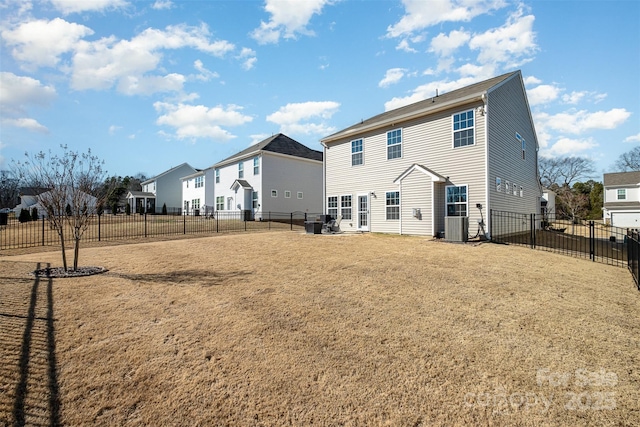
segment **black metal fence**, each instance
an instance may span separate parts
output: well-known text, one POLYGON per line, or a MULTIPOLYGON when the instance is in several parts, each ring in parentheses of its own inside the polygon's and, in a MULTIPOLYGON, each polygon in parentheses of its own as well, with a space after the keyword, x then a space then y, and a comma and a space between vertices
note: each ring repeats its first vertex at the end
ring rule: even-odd
MULTIPOLYGON (((137 238, 178 235, 277 230, 304 230, 304 224, 307 219, 314 220, 320 215, 303 212, 293 212, 287 213, 277 212, 231 211, 202 212, 192 211, 177 211, 183 214, 113 214, 91 215, 82 238, 83 242, 127 240, 137 238)), ((20 222, 11 214, 4 225, 0 225, 0 250, 44 246, 60 246, 60 239, 57 231, 50 228, 49 222, 42 217, 36 221, 20 222)), ((64 234, 65 242, 73 242, 73 230, 65 224, 64 234)))
POLYGON ((491 238, 493 242, 519 245, 563 254, 617 266, 628 266, 638 284, 638 236, 637 231, 610 226, 596 221, 570 220, 557 219, 553 215, 527 214, 490 210, 491 238))
POLYGON ((628 244, 628 267, 632 275, 639 290, 640 290, 639 272, 640 264, 640 237, 638 231, 630 231, 627 242, 628 244))

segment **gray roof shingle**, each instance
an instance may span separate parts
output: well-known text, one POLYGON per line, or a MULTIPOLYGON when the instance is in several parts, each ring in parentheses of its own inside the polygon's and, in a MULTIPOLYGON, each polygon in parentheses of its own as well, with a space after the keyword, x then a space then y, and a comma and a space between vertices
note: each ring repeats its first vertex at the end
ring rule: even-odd
POLYGON ((634 185, 638 185, 640 182, 640 171, 634 171, 630 172, 605 173, 603 177, 604 179, 604 186, 615 186, 634 185))
POLYGON ((319 161, 323 161, 323 153, 309 148, 295 140, 281 133, 278 133, 231 156, 215 164, 214 167, 220 166, 253 154, 259 151, 266 151, 293 156, 319 161))

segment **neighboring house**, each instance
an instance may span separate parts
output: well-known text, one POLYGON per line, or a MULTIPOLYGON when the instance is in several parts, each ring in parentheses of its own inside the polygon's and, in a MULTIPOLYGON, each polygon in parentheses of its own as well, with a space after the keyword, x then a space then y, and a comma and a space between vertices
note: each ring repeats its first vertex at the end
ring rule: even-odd
POLYGON ((523 213, 537 213, 540 209, 541 188, 539 183, 537 157, 538 143, 520 70, 443 94, 372 117, 322 139, 325 157, 325 205, 327 214, 332 216, 343 215, 340 227, 344 231, 368 231, 437 236, 445 230, 445 224, 464 224, 465 220, 448 221, 447 217, 468 217, 468 234, 475 235, 477 230, 489 237, 490 209, 523 213))
POLYGON ((553 191, 545 187, 542 188, 541 205, 541 213, 546 217, 552 216, 550 217, 554 218, 556 211, 556 193, 553 191))
POLYGON ((215 164, 214 169, 216 211, 249 212, 256 219, 266 218, 269 212, 289 213, 298 211, 318 214, 322 213, 322 184, 323 156, 322 152, 311 149, 283 134, 279 133, 264 140, 238 153, 215 164))
MULTIPOLYGON (((49 196, 50 190, 46 188, 30 187, 25 187, 20 190, 20 202, 13 210, 17 218, 19 216, 22 209, 28 210, 30 214, 34 208, 36 209, 40 218, 46 218, 47 214, 46 209, 41 205, 40 200, 47 200, 49 196)), ((96 213, 97 198, 86 193, 81 193, 82 199, 86 200, 87 210, 90 213, 96 213)), ((72 198, 69 194, 67 204, 71 205, 73 202, 72 198)))
POLYGON ((186 214, 203 215, 207 215, 213 213, 215 207, 214 190, 214 169, 211 167, 203 170, 199 170, 195 173, 181 178, 182 184, 182 205, 183 209, 186 214))
POLYGON ((192 167, 187 163, 183 163, 141 183, 142 188, 142 192, 130 191, 126 198, 133 212, 139 212, 142 207, 145 207, 146 211, 160 213, 164 204, 169 209, 180 209, 182 206, 182 177, 195 173, 197 170, 192 167))
POLYGON ((640 229, 640 171, 634 171, 632 172, 604 173, 604 193, 603 216, 604 221, 612 226, 619 227, 640 229))

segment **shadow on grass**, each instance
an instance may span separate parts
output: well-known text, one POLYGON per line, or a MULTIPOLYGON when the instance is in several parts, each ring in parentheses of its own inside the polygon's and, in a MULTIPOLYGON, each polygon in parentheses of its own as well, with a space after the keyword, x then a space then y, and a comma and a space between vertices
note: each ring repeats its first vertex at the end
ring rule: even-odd
POLYGON ((0 424, 19 426, 27 425, 60 426, 60 415, 59 388, 57 374, 53 291, 51 278, 43 277, 35 277, 30 290, 22 281, 11 278, 12 282, 5 282, 2 288, 3 299, 0 303, 0 325, 3 332, 0 342, 0 356, 4 365, 0 373, 3 384, 4 397, 0 401, 0 424))
POLYGON ((249 271, 240 271, 218 272, 207 270, 185 270, 181 271, 177 271, 162 273, 130 274, 108 273, 107 274, 123 278, 136 282, 147 282, 182 285, 189 285, 198 284, 204 287, 217 286, 223 285, 231 281, 252 275, 255 272, 249 271))

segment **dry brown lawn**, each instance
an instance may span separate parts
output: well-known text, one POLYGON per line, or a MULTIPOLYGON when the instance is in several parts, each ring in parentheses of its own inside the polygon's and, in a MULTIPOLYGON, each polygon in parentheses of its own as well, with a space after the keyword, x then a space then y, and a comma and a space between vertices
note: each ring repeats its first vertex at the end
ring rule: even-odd
POLYGON ((283 425, 413 426, 446 425, 640 425, 640 296, 627 269, 518 247, 484 244, 449 244, 416 237, 376 235, 308 235, 297 232, 223 235, 203 238, 82 249, 81 264, 107 267, 108 273, 91 277, 37 281, 28 273, 38 266, 61 265, 57 251, 0 257, 0 425, 21 421, 33 425, 194 425, 278 426, 283 425))

